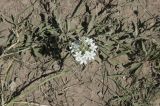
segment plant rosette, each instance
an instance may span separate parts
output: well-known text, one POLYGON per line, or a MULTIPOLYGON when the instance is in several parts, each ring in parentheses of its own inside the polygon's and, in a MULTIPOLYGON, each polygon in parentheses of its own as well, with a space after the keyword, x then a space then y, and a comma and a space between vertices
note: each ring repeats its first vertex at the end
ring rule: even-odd
POLYGON ((81 64, 86 64, 92 60, 94 60, 96 55, 96 53, 98 46, 95 45, 97 44, 95 44, 93 39, 91 38, 84 37, 80 38, 80 39, 73 42, 72 42, 70 47, 71 53, 77 62, 81 64))

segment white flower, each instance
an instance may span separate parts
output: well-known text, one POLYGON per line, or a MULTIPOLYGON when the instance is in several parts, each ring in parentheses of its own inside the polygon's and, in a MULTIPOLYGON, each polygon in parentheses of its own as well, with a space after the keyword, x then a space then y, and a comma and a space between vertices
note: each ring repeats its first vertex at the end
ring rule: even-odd
POLYGON ((74 56, 76 61, 77 61, 81 64, 87 64, 87 57, 82 55, 82 52, 80 51, 78 52, 77 52, 72 56, 74 56))
POLYGON ((85 55, 88 59, 89 60, 94 60, 94 58, 96 55, 97 54, 93 51, 89 52, 90 51, 86 51, 85 54, 85 55))
POLYGON ((89 44, 93 44, 93 40, 88 38, 87 39, 86 37, 85 42, 89 44))
POLYGON ((70 47, 69 47, 71 51, 71 53, 73 53, 77 51, 79 51, 79 44, 73 42, 73 44, 72 42, 70 47))
POLYGON ((93 39, 85 37, 83 37, 79 40, 74 42, 72 42, 70 47, 69 47, 73 56, 77 62, 79 62, 81 64, 86 64, 90 61, 95 59, 96 53, 96 48, 97 50, 98 46, 96 46, 93 40, 93 39))
POLYGON ((73 56, 77 59, 75 60, 80 61, 82 56, 82 52, 80 51, 78 52, 76 52, 73 56))
POLYGON ((81 59, 80 64, 87 64, 87 60, 86 56, 82 56, 81 59))
POLYGON ((99 47, 97 46, 96 46, 93 42, 90 46, 90 49, 93 51, 97 51, 95 50, 99 47))

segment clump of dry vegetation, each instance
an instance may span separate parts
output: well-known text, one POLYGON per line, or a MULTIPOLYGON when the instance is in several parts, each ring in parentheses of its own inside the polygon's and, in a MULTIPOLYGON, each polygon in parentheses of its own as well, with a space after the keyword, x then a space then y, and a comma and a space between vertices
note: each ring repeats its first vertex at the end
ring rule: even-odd
POLYGON ((149 18, 140 18, 141 12, 136 7, 135 3, 142 3, 138 0, 129 0, 122 2, 111 0, 79 0, 75 2, 74 0, 64 1, 52 0, 37 0, 34 2, 32 1, 29 6, 19 13, 17 14, 12 14, 9 16, 5 14, 0 14, 0 24, 6 23, 7 25, 8 36, 3 36, 3 30, 0 31, 0 41, 4 41, 0 48, 0 104, 3 106, 72 106, 91 106, 89 105, 98 106, 158 106, 160 96, 160 45, 159 41, 160 25, 160 20, 159 15, 152 15, 147 9, 143 7, 149 18), (83 37, 92 38, 97 46, 96 58, 87 64, 79 64, 72 55, 70 48, 72 42, 83 37), (129 18, 123 17, 122 8, 128 5, 133 5, 133 20, 129 22, 129 18))

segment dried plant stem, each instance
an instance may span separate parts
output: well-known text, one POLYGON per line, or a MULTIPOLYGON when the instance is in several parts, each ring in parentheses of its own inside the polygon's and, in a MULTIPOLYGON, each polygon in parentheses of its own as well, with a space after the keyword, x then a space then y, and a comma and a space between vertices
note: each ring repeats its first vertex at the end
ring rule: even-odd
POLYGON ((1 106, 6 106, 3 104, 5 104, 3 92, 4 81, 1 79, 1 106))
POLYGON ((12 44, 10 47, 6 48, 5 52, 8 51, 16 46, 20 41, 19 37, 20 37, 17 30, 16 31, 12 30, 15 34, 17 38, 17 39, 16 43, 12 44))
POLYGON ((51 76, 47 76, 47 78, 43 81, 42 81, 38 84, 37 85, 33 84, 29 86, 27 91, 22 93, 23 94, 19 95, 11 100, 9 103, 5 104, 5 106, 13 106, 11 105, 15 103, 15 101, 17 101, 22 98, 23 98, 28 95, 28 94, 32 92, 43 85, 47 82, 55 78, 62 77, 60 76, 67 75, 65 74, 71 71, 63 71, 61 72, 60 72, 55 75, 55 74, 51 76))
POLYGON ((0 59, 5 57, 10 56, 14 54, 26 51, 37 46, 38 45, 34 45, 30 47, 27 47, 27 48, 17 51, 18 52, 13 52, 6 54, 5 53, 0 56, 0 59))
POLYGON ((30 106, 30 105, 33 106, 49 106, 47 105, 42 105, 37 103, 29 102, 14 102, 14 104, 26 104, 30 106))

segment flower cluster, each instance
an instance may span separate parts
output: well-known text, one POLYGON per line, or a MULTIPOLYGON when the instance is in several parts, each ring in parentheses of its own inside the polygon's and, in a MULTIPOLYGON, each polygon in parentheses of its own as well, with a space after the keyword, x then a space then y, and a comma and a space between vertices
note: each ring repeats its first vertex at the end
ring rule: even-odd
POLYGON ((86 63, 94 59, 96 55, 96 51, 97 47, 93 41, 93 39, 85 37, 82 37, 82 38, 76 41, 71 43, 70 49, 72 54, 73 54, 73 56, 77 62, 79 62, 81 64, 88 64, 86 63))

